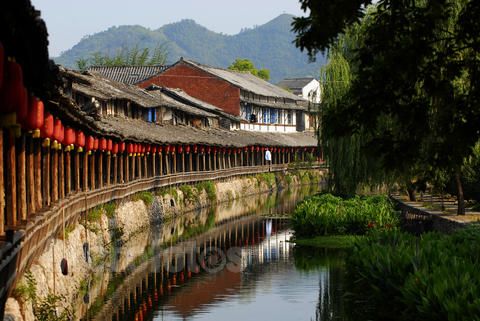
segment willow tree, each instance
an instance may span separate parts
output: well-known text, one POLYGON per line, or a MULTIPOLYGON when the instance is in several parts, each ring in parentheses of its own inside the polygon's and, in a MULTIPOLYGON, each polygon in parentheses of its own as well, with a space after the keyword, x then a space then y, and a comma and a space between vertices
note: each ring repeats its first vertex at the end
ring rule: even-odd
POLYGON ((349 106, 351 84, 355 76, 356 62, 356 49, 362 41, 362 35, 369 18, 365 18, 361 23, 357 23, 349 27, 328 50, 328 63, 321 70, 321 80, 323 93, 322 100, 322 126, 319 136, 325 149, 325 153, 330 166, 330 187, 336 192, 342 194, 353 194, 360 185, 368 185, 372 186, 383 182, 386 177, 378 164, 379 160, 371 157, 364 150, 366 138, 361 128, 352 132, 348 123, 344 123, 343 130, 337 125, 343 123, 342 110, 349 106))

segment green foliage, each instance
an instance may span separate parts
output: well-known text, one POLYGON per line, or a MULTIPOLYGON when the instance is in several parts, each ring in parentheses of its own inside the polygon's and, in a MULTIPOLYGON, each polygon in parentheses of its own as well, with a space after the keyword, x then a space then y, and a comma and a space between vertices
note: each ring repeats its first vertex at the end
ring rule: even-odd
POLYGON ((206 193, 210 202, 215 203, 217 199, 215 184, 211 181, 205 181, 198 183, 196 186, 197 190, 200 191, 205 190, 206 193))
POLYGON ((81 58, 76 61, 77 67, 79 70, 83 71, 87 69, 91 66, 141 66, 164 65, 167 59, 168 53, 167 44, 158 44, 152 52, 148 47, 140 49, 138 45, 136 45, 129 49, 122 49, 117 51, 115 55, 111 56, 107 54, 103 54, 100 52, 95 52, 91 54, 89 58, 81 58))
POLYGON ((372 320, 476 320, 480 318, 480 259, 478 255, 480 248, 480 229, 478 225, 454 232, 451 236, 429 232, 419 237, 397 231, 378 231, 358 241, 347 258, 347 276, 353 294, 350 300, 353 304, 352 309, 357 317, 360 313, 372 320))
POLYGON ((399 225, 399 220, 389 199, 385 196, 374 196, 356 197, 345 199, 328 194, 322 194, 307 199, 297 206, 292 217, 292 223, 297 237, 309 237, 321 235, 339 235, 348 234, 361 235, 370 230, 379 229, 388 229, 393 228, 399 225))
POLYGON ((140 200, 144 202, 146 206, 150 206, 153 203, 154 199, 154 194, 148 191, 144 191, 135 194, 132 199, 134 201, 138 201, 140 200))
POLYGON ((196 191, 189 185, 183 185, 179 187, 182 192, 184 197, 184 202, 192 202, 196 200, 197 200, 198 196, 196 195, 196 191))
POLYGON ((106 215, 109 219, 113 218, 115 214, 116 204, 114 202, 111 202, 104 204, 103 207, 104 210, 106 215))
POLYGON ((259 184, 262 182, 266 183, 267 185, 270 189, 275 185, 276 181, 275 174, 273 173, 259 173, 261 174, 257 174, 256 177, 258 184, 259 184))
POLYGON ((257 69, 253 63, 253 62, 248 59, 242 58, 237 58, 228 68, 228 69, 241 72, 249 73, 267 81, 269 80, 270 76, 270 71, 266 69, 257 69))
POLYGON ((94 223, 99 222, 104 211, 102 206, 98 206, 88 212, 87 213, 87 219, 89 223, 94 223))
POLYGON ((34 316, 37 321, 70 321, 75 319, 75 313, 73 308, 66 305, 66 298, 63 296, 55 295, 50 293, 45 297, 38 297, 36 287, 37 287, 37 283, 32 273, 29 271, 25 273, 25 283, 19 285, 15 290, 14 294, 19 296, 28 301, 32 302, 34 316), (60 307, 64 310, 60 313, 56 312, 60 307))

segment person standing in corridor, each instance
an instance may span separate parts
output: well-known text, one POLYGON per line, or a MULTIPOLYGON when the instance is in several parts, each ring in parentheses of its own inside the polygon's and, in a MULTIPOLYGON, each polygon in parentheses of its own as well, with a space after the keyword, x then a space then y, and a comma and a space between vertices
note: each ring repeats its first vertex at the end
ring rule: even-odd
POLYGON ((269 167, 269 171, 271 171, 271 153, 268 148, 268 147, 266 148, 265 157, 266 163, 269 167))

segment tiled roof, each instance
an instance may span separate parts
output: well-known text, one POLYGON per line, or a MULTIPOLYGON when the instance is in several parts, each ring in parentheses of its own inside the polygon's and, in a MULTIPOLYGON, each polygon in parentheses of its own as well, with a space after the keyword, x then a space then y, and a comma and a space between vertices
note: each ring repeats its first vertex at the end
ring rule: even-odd
POLYGON ((313 80, 315 80, 315 78, 311 77, 305 77, 301 78, 288 78, 284 79, 276 85, 282 88, 287 88, 291 90, 300 90, 308 84, 313 80))
POLYGON ((120 82, 127 84, 135 84, 160 73, 167 68, 167 66, 159 65, 155 65, 153 66, 93 66, 88 68, 88 71, 92 71, 97 73, 104 77, 115 81, 120 82))
POLYGON ((291 99, 295 101, 303 101, 304 99, 292 94, 285 90, 272 84, 249 73, 244 73, 205 65, 189 60, 184 59, 179 61, 192 65, 218 77, 242 89, 262 96, 269 97, 291 99))

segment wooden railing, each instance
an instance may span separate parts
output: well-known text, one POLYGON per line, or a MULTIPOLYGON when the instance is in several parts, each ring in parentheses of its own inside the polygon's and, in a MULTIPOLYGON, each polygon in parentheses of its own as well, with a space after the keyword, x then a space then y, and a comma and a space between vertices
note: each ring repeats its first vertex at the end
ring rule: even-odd
MULTIPOLYGON (((0 245, 0 272, 2 276, 0 284, 0 316, 3 316, 3 303, 19 277, 27 270, 34 260, 42 254, 48 245, 50 240, 60 233, 64 225, 76 221, 80 214, 100 205, 114 200, 118 200, 139 192, 174 185, 195 183, 210 180, 219 180, 268 172, 287 171, 290 165, 286 163, 266 165, 261 161, 259 165, 251 166, 241 166, 211 170, 165 174, 148 177, 146 173, 155 174, 154 168, 148 167, 145 160, 144 167, 145 178, 141 174, 135 178, 131 177, 129 181, 116 179, 114 184, 109 180, 103 184, 92 183, 98 188, 88 190, 76 190, 70 189, 70 193, 42 208, 33 214, 28 216, 28 219, 17 223, 14 229, 9 229, 0 245)), ((297 168, 318 169, 322 167, 319 163, 315 164, 297 168)), ((98 179, 103 179, 104 175, 100 175, 98 179)), ((237 164, 236 160, 231 164, 237 164)), ((135 168, 129 168, 135 172, 135 168)), ((83 178, 77 177, 78 181, 83 178)), ((229 163, 223 161, 224 165, 229 163)), ((85 159, 89 156, 85 155, 85 159)))

